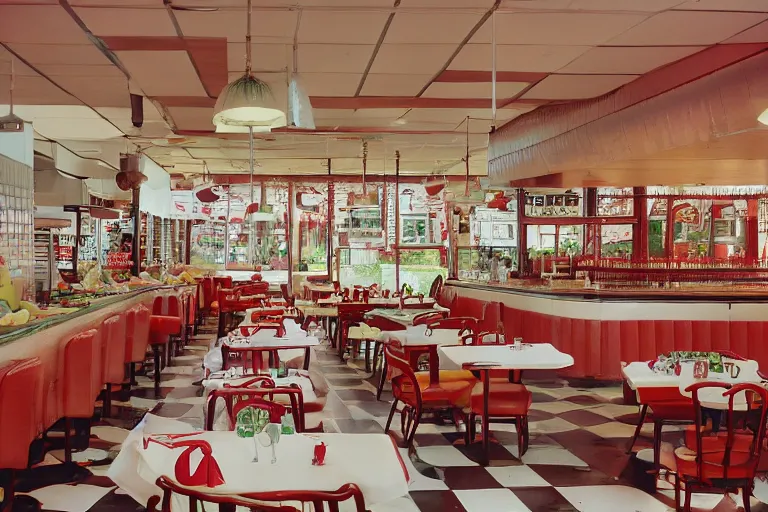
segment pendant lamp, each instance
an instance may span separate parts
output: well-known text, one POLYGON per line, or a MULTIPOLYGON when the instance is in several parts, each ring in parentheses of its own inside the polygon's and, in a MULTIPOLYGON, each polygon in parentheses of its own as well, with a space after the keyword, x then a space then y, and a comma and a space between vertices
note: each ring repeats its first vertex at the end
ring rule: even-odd
POLYGON ((766 109, 759 115, 757 119, 760 123, 764 125, 768 125, 768 109, 766 109))
POLYGON ((252 75, 251 50, 251 12, 252 0, 247 0, 246 62, 245 75, 229 83, 219 95, 214 110, 213 123, 216 127, 216 133, 223 133, 269 132, 271 129, 286 126, 286 114, 278 108, 272 91, 269 84, 252 75))

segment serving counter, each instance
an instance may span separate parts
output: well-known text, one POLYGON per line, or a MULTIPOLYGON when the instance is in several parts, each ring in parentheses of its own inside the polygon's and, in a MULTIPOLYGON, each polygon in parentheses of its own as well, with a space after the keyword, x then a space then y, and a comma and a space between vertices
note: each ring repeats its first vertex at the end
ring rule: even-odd
POLYGON ((63 348, 66 340, 77 334, 100 326, 107 318, 142 303, 151 310, 156 296, 182 295, 195 292, 196 285, 190 286, 156 286, 146 287, 118 295, 96 299, 88 306, 68 314, 55 316, 32 322, 26 325, 10 328, 4 333, 0 330, 0 366, 10 361, 28 358, 39 358, 43 369, 42 395, 43 429, 49 426, 61 416, 58 410, 61 394, 60 367, 65 355, 63 348))
POLYGON ((527 342, 547 342, 574 357, 574 365, 561 372, 563 376, 609 380, 621 380, 621 363, 650 360, 670 351, 705 351, 730 350, 746 358, 758 361, 761 367, 768 367, 768 293, 759 289, 730 291, 726 288, 719 290, 692 289, 670 290, 612 290, 608 291, 584 289, 550 290, 540 287, 493 286, 448 280, 445 293, 457 295, 459 311, 479 311, 477 302, 502 303, 501 320, 507 337, 521 336, 527 342))

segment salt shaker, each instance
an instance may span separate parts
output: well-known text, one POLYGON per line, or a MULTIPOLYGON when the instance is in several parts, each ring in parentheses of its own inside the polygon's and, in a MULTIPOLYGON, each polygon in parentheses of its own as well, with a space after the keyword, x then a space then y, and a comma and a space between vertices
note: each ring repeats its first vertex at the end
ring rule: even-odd
POLYGON ((523 339, 522 337, 515 337, 514 340, 514 350, 519 351, 522 349, 522 345, 523 339))

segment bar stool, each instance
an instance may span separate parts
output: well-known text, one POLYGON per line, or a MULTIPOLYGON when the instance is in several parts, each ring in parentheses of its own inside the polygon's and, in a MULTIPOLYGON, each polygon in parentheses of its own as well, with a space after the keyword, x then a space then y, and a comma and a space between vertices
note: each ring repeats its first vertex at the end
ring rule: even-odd
POLYGON ((156 397, 159 397, 160 391, 160 376, 162 364, 162 359, 161 350, 170 351, 169 343, 172 336, 180 331, 182 325, 180 316, 169 316, 152 314, 150 317, 150 330, 149 344, 152 348, 154 359, 154 388, 156 397))
POLYGON ((148 308, 141 304, 130 309, 126 315, 126 341, 125 362, 129 367, 130 385, 136 385, 136 364, 145 362, 146 352, 149 344, 150 312, 148 308))
POLYGON ((168 333, 169 337, 165 346, 165 365, 169 365, 173 354, 174 344, 178 352, 180 352, 180 346, 184 322, 183 317, 183 309, 179 296, 171 294, 164 297, 156 297, 153 303, 152 316, 161 316, 174 317, 178 318, 178 327, 176 331, 168 333))
POLYGON ((102 405, 102 417, 109 418, 111 414, 112 386, 121 384, 125 378, 126 327, 126 319, 124 314, 118 314, 109 318, 103 323, 102 332, 102 380, 105 384, 102 405))
POLYGON ((8 361, 0 370, 0 412, 0 437, 3 441, 3 447, 0 451, 0 468, 11 471, 8 483, 3 489, 3 496, 0 507, 10 512, 13 508, 15 471, 28 468, 30 445, 37 437, 40 432, 42 416, 43 368, 38 357, 8 361))
POLYGON ((60 351, 61 360, 59 366, 62 371, 59 390, 61 394, 62 414, 64 421, 65 462, 72 462, 72 448, 71 443, 72 419, 83 419, 90 420, 93 416, 95 407, 94 403, 103 385, 102 374, 102 339, 101 332, 96 329, 91 329, 74 336, 67 340, 60 351))

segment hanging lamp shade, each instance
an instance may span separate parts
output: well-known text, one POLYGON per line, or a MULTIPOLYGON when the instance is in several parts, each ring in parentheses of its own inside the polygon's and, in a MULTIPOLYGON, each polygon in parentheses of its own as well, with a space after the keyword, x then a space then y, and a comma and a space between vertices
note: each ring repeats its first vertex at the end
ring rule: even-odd
POLYGON ((760 123, 764 125, 768 125, 768 109, 765 109, 757 118, 760 123))
POLYGON ((285 113, 278 108, 270 86, 265 82, 248 73, 228 84, 222 91, 217 100, 212 121, 216 128, 216 133, 241 133, 248 132, 251 126, 254 132, 268 132, 275 128, 287 126, 285 113))
POLYGON ((309 129, 316 129, 311 105, 309 97, 304 88, 300 77, 297 73, 293 73, 288 87, 289 103, 289 113, 290 125, 298 128, 309 129))

